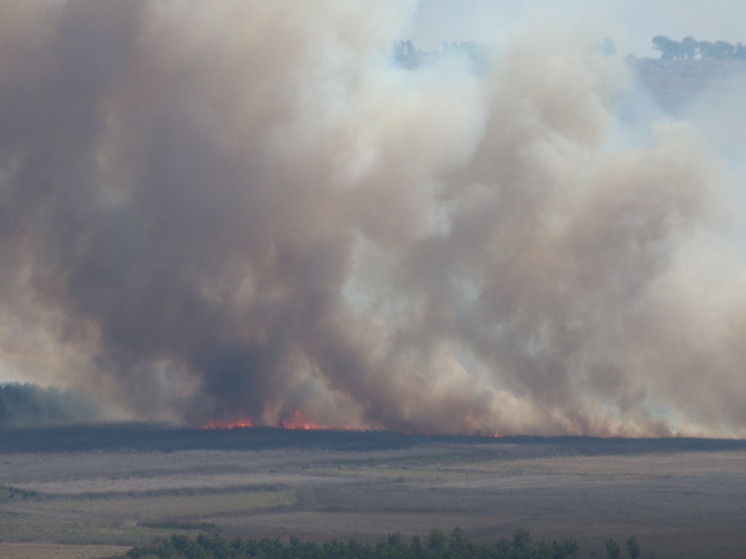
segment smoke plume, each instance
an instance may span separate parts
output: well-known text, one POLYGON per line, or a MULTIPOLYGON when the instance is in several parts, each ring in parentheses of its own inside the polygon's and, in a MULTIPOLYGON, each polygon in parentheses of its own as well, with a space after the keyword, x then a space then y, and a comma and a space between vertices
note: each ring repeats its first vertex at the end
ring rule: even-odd
POLYGON ((728 200, 734 185, 719 155, 698 137, 696 124, 662 119, 641 135, 615 116, 626 81, 624 64, 596 54, 576 33, 522 32, 486 47, 483 65, 454 50, 412 70, 395 65, 391 50, 412 17, 417 3, 398 0, 239 1, 135 0, 124 2, 18 0, 0 3, 0 365, 34 382, 85 391, 105 405, 110 417, 172 420, 191 423, 249 418, 256 424, 277 425, 297 412, 323 425, 457 433, 575 433, 605 435, 746 435, 746 262, 728 200))
POLYGON ((0 428, 56 425, 79 423, 89 423, 102 417, 92 402, 86 400, 79 395, 52 388, 42 388, 33 384, 5 383, 0 385, 0 428))

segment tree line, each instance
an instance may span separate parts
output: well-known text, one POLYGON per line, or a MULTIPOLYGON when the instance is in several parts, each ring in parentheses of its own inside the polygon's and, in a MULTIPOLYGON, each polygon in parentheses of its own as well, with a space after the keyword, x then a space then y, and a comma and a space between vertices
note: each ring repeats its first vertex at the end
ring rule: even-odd
MULTIPOLYGON (((291 537, 287 545, 278 539, 244 540, 237 538, 230 541, 218 534, 201 534, 193 538, 175 534, 157 544, 132 548, 126 554, 126 559, 354 559, 575 559, 581 548, 575 539, 569 539, 534 542, 529 531, 522 529, 516 530, 511 538, 501 538, 496 544, 477 544, 472 542, 460 528, 456 528, 449 534, 435 528, 423 539, 416 535, 407 542, 400 533, 394 533, 373 544, 367 544, 351 539, 346 542, 335 540, 319 543, 291 537)), ((631 536, 622 547, 616 540, 610 539, 605 542, 605 551, 610 559, 622 559, 623 549, 629 559, 640 559, 641 549, 635 538, 631 536)), ((600 557, 592 551, 593 556, 600 557)))
POLYGON ((689 60, 697 58, 700 59, 733 59, 746 60, 746 46, 739 42, 735 45, 725 41, 717 41, 713 42, 705 41, 698 41, 691 37, 686 37, 680 41, 671 40, 667 37, 660 35, 656 35, 652 40, 654 49, 661 52, 661 59, 667 60, 678 59, 684 59, 689 60))

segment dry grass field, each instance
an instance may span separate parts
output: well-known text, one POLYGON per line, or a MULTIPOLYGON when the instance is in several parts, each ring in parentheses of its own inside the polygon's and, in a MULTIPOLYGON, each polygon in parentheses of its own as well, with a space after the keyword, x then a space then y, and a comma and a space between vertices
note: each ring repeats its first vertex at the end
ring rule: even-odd
POLYGON ((17 559, 95 559, 123 553, 127 551, 128 547, 116 546, 84 545, 66 544, 53 544, 26 542, 0 542, 0 558, 17 559))
POLYGON ((346 443, 356 434, 339 435, 343 443, 297 438, 278 445, 220 444, 219 448, 180 444, 161 450, 135 445, 94 445, 50 448, 42 440, 35 451, 28 441, 38 434, 28 431, 22 444, 0 438, 0 557, 4 558, 101 557, 118 552, 123 548, 98 546, 130 546, 172 533, 196 534, 200 530, 221 530, 226 536, 323 539, 355 537, 370 542, 393 532, 425 535, 432 527, 449 531, 458 525, 474 540, 485 542, 508 536, 518 527, 528 528, 537 539, 575 537, 581 544, 581 558, 602 550, 605 539, 636 536, 647 558, 746 557, 746 446, 737 442, 665 441, 607 441, 592 439, 468 439, 415 437, 387 445, 384 439, 361 450, 346 443))

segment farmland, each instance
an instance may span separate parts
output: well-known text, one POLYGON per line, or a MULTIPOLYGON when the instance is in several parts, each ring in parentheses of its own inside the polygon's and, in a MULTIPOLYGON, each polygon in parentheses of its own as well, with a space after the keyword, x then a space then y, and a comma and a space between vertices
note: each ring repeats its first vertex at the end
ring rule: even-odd
POLYGON ((488 542, 510 534, 521 526, 540 539, 574 537, 580 542, 582 558, 592 550, 602 551, 605 539, 636 536, 645 553, 666 557, 739 557, 746 544, 746 444, 742 442, 686 439, 633 440, 578 438, 525 438, 433 437, 392 433, 302 432, 267 429, 208 431, 136 426, 11 430, 0 431, 0 540, 2 557, 44 557, 50 546, 66 546, 59 550, 79 549, 78 557, 102 556, 176 532, 186 534, 221 530, 226 536, 300 538, 318 541, 333 538, 372 541, 397 531, 407 536, 460 526, 475 541, 488 542))

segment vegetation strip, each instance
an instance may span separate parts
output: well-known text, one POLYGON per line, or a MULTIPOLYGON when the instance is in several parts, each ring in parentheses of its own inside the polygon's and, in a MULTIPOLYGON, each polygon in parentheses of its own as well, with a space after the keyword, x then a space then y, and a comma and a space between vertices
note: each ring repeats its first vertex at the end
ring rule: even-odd
MULTIPOLYGON (((280 539, 244 540, 239 538, 229 541, 221 536, 200 534, 194 539, 175 534, 158 544, 131 548, 123 558, 132 559, 222 559, 245 558, 278 559, 572 559, 578 556, 580 546, 576 540, 534 542, 529 531, 522 529, 516 530, 511 539, 502 538, 495 544, 476 544, 470 541, 462 529, 456 528, 448 535, 440 529, 432 529, 424 541, 418 536, 413 536, 408 544, 400 533, 394 533, 372 545, 362 543, 352 539, 345 542, 334 540, 322 543, 300 541, 292 536, 286 545, 280 539)), ((623 546, 611 538, 605 542, 605 550, 610 559, 621 559, 623 548, 630 559, 639 559, 641 555, 640 547, 635 537, 630 537, 623 546)), ((591 551, 592 556, 598 555, 591 551)))

